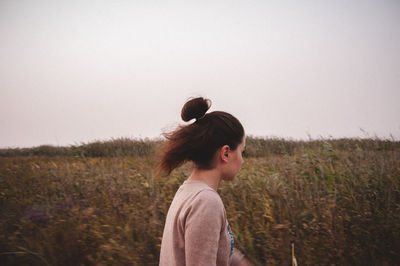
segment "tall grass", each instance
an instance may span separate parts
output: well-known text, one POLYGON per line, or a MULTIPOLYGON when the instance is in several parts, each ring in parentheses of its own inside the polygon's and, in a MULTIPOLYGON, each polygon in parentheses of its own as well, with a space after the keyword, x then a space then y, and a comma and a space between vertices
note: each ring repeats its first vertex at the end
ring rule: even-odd
POLYGON ((0 149, 0 157, 32 156, 70 156, 93 157, 110 157, 131 156, 136 157, 151 156, 162 144, 162 140, 136 139, 120 138, 104 141, 95 141, 78 145, 73 145, 66 147, 47 145, 43 145, 30 148, 6 148, 0 149))
MULTIPOLYGON (((223 183, 219 191, 225 205, 228 218, 233 230, 238 248, 256 265, 290 264, 292 257, 291 243, 295 245, 295 255, 299 265, 396 265, 400 259, 400 153, 399 142, 384 140, 323 140, 303 142, 249 138, 247 144, 247 158, 241 170, 233 182, 223 183)), ((0 162, 0 261, 5 265, 157 265, 164 221, 171 201, 178 187, 190 174, 190 163, 176 170, 167 178, 153 176, 157 161, 154 152, 154 147, 160 143, 144 140, 132 146, 127 145, 131 140, 124 139, 119 143, 100 143, 67 149, 75 149, 75 153, 49 155, 28 153, 3 155, 0 162), (127 156, 131 149, 141 150, 127 156), (126 144, 128 148, 117 148, 126 144)))
MULTIPOLYGON (((119 138, 106 141, 97 141, 64 147, 48 145, 43 145, 30 148, 6 148, 0 149, 0 157, 33 156, 72 156, 95 157, 111 157, 130 156, 135 157, 154 156, 163 144, 163 140, 159 139, 140 139, 119 138)), ((299 140, 291 140, 280 138, 269 138, 253 137, 251 136, 246 138, 246 157, 263 157, 276 154, 281 155, 292 155, 297 152, 301 152, 307 149, 318 150, 325 147, 329 147, 334 150, 347 151, 351 152, 358 149, 365 151, 372 151, 395 150, 400 149, 400 142, 386 139, 318 139, 305 141, 299 140)))

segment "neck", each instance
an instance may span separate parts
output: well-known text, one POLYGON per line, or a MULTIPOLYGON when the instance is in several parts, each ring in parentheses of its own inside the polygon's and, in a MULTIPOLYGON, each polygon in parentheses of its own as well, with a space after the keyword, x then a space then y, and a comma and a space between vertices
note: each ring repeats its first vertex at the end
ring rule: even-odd
POLYGON ((206 183, 209 186, 216 191, 217 191, 221 177, 221 176, 217 168, 206 170, 195 168, 194 169, 188 180, 193 180, 202 181, 206 183))

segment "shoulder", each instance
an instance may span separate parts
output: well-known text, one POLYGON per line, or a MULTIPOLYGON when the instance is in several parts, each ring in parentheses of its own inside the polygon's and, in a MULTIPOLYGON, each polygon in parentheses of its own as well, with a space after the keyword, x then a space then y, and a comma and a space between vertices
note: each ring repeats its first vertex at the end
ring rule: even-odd
POLYGON ((222 201, 218 193, 210 188, 207 188, 200 190, 196 196, 193 201, 193 205, 197 206, 201 205, 205 205, 208 207, 213 208, 216 210, 224 210, 224 206, 222 201))
POLYGON ((218 193, 211 189, 205 189, 198 192, 191 203, 189 208, 188 208, 186 213, 190 219, 195 219, 200 222, 209 222, 212 224, 223 224, 226 219, 226 214, 224 206, 222 201, 218 193))
POLYGON ((205 205, 217 208, 218 209, 224 209, 223 203, 218 193, 204 182, 196 181, 185 181, 182 187, 181 185, 182 191, 182 197, 187 199, 186 203, 188 207, 192 207, 201 205, 205 205))
POLYGON ((213 228, 218 230, 223 227, 226 221, 226 214, 224 206, 222 201, 220 197, 217 192, 211 189, 205 189, 198 192, 184 213, 184 219, 185 227, 187 228, 194 224, 198 229, 203 225, 209 228, 211 224, 213 228))

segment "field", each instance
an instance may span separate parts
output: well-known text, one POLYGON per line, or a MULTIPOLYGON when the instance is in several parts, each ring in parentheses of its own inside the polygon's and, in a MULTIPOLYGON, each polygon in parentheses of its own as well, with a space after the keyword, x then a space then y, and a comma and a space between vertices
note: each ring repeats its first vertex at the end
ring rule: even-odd
MULTIPOLYGON (((400 142, 392 140, 366 139, 352 139, 295 141, 279 139, 248 138, 245 163, 233 182, 222 183, 219 192, 224 203, 237 246, 254 265, 290 265, 292 261, 292 243, 298 265, 397 265, 400 261, 400 142)), ((156 151, 162 144, 162 140, 139 140, 118 139, 106 142, 96 142, 70 147, 41 146, 29 149, 0 149, 0 264, 5 265, 157 265, 164 221, 170 203, 178 187, 190 174, 191 165, 187 164, 176 170, 168 177, 155 176, 157 161, 156 151)))

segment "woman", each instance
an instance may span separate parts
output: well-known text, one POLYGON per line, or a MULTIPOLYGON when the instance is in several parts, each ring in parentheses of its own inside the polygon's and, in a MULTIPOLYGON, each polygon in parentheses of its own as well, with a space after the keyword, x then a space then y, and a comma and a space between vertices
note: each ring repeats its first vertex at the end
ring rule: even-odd
POLYGON ((161 159, 158 170, 169 175, 171 171, 188 161, 194 162, 194 168, 190 176, 178 189, 168 211, 163 234, 160 257, 160 265, 248 265, 242 254, 234 248, 234 239, 229 227, 224 206, 217 190, 221 180, 233 180, 243 162, 242 154, 245 149, 245 137, 244 130, 240 122, 229 113, 218 111, 205 114, 210 107, 210 100, 199 97, 188 101, 183 107, 181 114, 182 119, 186 122, 196 119, 193 123, 181 127, 166 135, 167 141, 161 159))

